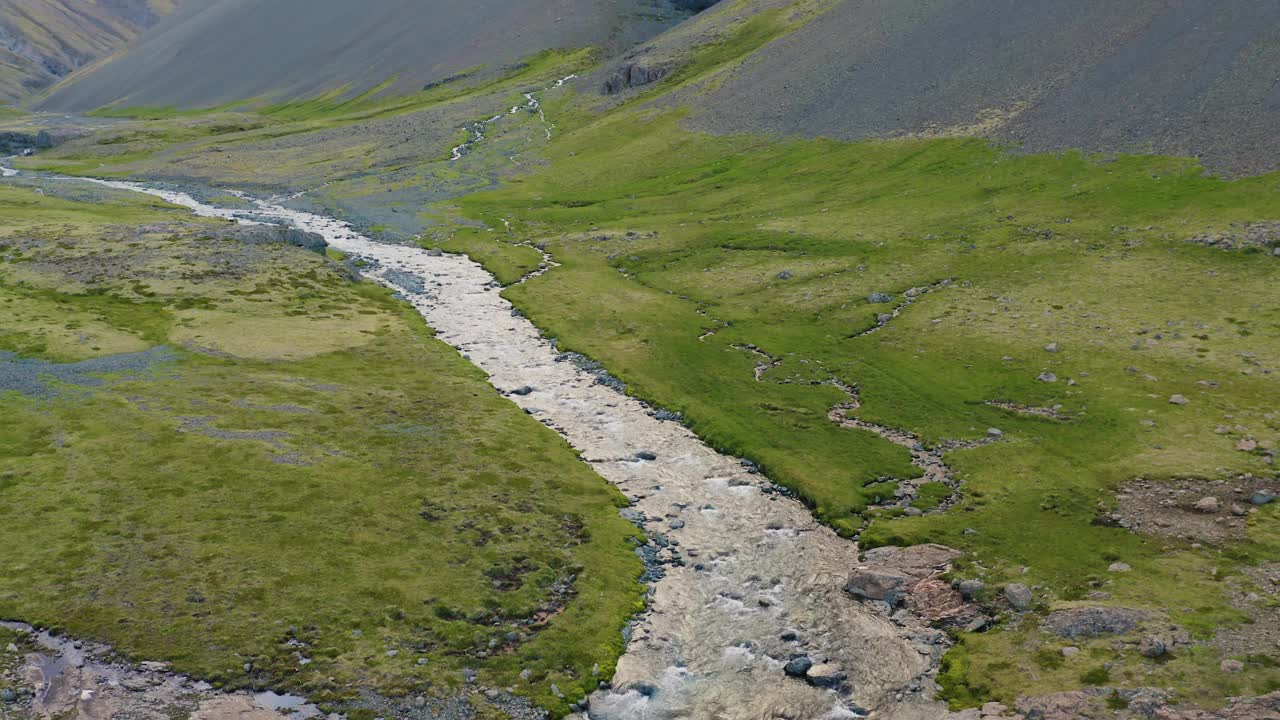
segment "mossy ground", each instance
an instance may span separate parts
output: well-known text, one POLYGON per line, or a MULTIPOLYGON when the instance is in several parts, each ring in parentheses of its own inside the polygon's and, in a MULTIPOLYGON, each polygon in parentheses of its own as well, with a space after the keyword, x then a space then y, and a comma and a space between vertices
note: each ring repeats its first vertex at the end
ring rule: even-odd
POLYGON ((111 643, 132 658, 171 661, 176 669, 223 685, 283 688, 334 703, 361 693, 448 695, 464 685, 462 670, 471 667, 488 686, 514 686, 548 708, 564 710, 550 683, 575 697, 595 687, 594 664, 607 674, 622 647, 621 625, 640 603, 639 564, 629 542, 636 530, 616 514, 623 497, 587 468, 559 438, 497 395, 477 370, 432 336, 415 312, 375 285, 351 282, 329 259, 294 248, 239 245, 157 201, 112 194, 94 203, 61 200, 1 186, 0 306, 23 309, 0 318, 0 348, 56 363, 164 344, 176 349, 174 359, 93 387, 65 386, 48 398, 0 393, 0 615, 111 643))

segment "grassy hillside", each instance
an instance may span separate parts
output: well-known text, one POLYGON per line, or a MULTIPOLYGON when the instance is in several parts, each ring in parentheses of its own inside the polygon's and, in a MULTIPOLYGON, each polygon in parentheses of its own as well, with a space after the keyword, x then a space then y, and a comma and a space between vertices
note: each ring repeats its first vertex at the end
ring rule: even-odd
POLYGON ((0 615, 111 643, 132 658, 171 661, 175 669, 227 687, 288 688, 363 718, 361 707, 407 707, 415 695, 446 699, 463 686, 465 668, 489 686, 512 687, 554 710, 563 706, 551 683, 576 697, 594 687, 593 665, 608 670, 621 650, 620 626, 639 603, 639 562, 630 550, 634 528, 616 514, 621 496, 587 468, 557 436, 495 394, 479 372, 431 335, 417 314, 374 284, 352 282, 337 262, 299 249, 222 240, 216 225, 192 224, 187 213, 127 194, 57 185, 34 188, 0 186, 0 307, 0 546, 0 615))
MULTIPOLYGON (((1197 499, 1243 474, 1275 487, 1280 319, 1275 310, 1276 240, 1226 251, 1193 240, 1241 236, 1248 221, 1271 217, 1277 202, 1276 175, 1229 183, 1206 177, 1194 162, 1160 157, 1010 156, 974 140, 841 143, 717 140, 680 131, 677 118, 618 115, 580 129, 557 145, 551 167, 497 192, 472 195, 461 202, 472 217, 512 223, 515 240, 544 244, 562 267, 507 291, 509 297, 563 346, 601 360, 637 394, 684 415, 692 428, 714 444, 752 459, 812 504, 818 516, 869 545, 941 542, 968 552, 957 577, 980 578, 994 589, 1014 580, 1035 586, 1044 611, 1104 591, 1109 604, 1150 608, 1193 633, 1202 646, 1161 663, 1115 650, 1103 639, 1085 657, 1112 664, 1110 684, 1174 686, 1202 700, 1271 691, 1280 680, 1267 659, 1256 659, 1244 677, 1217 671, 1220 659, 1242 654, 1221 637, 1247 633, 1251 612, 1231 603, 1234 584, 1254 585, 1243 572, 1277 552, 1273 509, 1229 521, 1243 529, 1229 538, 1152 538, 1101 522, 1118 504, 1117 489, 1135 479, 1203 478, 1197 499), (1003 431, 1001 442, 945 453, 956 487, 925 486, 905 503, 894 499, 898 483, 920 476, 906 449, 833 421, 829 411, 851 401, 843 386, 855 388, 857 420, 911 433, 928 448, 982 438, 992 427, 1003 431), (1133 568, 1120 576, 1106 572, 1118 560, 1133 568), (944 512, 930 512, 944 499, 955 504, 944 512)), ((1084 658, 1049 674, 1036 664, 1041 649, 1058 649, 1024 620, 1019 635, 979 634, 961 646, 980 658, 949 673, 951 696, 963 704, 1081 686, 1084 658)), ((1258 658, 1272 657, 1275 649, 1258 642, 1258 658)))

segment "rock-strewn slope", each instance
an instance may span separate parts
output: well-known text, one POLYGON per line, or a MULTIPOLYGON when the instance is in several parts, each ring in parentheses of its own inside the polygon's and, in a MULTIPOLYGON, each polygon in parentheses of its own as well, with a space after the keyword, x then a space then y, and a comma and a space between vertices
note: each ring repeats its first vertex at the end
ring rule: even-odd
POLYGON ((818 20, 761 48, 709 92, 688 97, 700 109, 693 126, 716 132, 767 132, 852 139, 907 134, 978 134, 1021 144, 1026 150, 1136 151, 1202 157, 1211 168, 1240 173, 1264 172, 1280 167, 1280 89, 1275 68, 1280 66, 1280 4, 1267 0, 1212 2, 1205 0, 1085 0, 1069 3, 1039 0, 840 0, 818 20))
POLYGON ((546 49, 597 46, 620 48, 657 33, 689 13, 664 0, 656 4, 642 0, 541 0, 518 3, 490 0, 461 3, 442 0, 385 0, 375 3, 353 3, 346 0, 216 0, 189 11, 164 31, 149 36, 121 57, 57 90, 43 105, 51 110, 86 110, 113 103, 129 106, 208 106, 267 95, 277 98, 291 98, 344 88, 357 94, 394 78, 393 91, 411 92, 429 83, 481 68, 497 69, 546 49))

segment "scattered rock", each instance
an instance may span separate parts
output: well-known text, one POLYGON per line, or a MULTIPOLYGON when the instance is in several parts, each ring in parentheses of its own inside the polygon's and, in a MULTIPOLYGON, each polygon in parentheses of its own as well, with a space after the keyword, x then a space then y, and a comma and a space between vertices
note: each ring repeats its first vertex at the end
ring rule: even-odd
POLYGON ((1061 655, 1065 658, 1070 658, 1079 655, 1081 651, 1080 648, 1073 646, 1066 646, 1060 649, 1061 655))
POLYGON ((1005 705, 999 702, 988 702, 983 705, 980 711, 981 717, 999 717, 1008 714, 1009 708, 1005 705))
POLYGON ((1184 396, 1179 394, 1174 394, 1169 399, 1169 403, 1177 405, 1187 405, 1191 401, 1184 396))
POLYGON ((836 664, 825 663, 814 665, 808 669, 805 678, 810 684, 824 688, 836 688, 843 684, 848 677, 836 664))
POLYGON ((1168 650, 1165 640, 1157 636, 1151 635, 1143 637, 1139 644, 1139 651, 1143 656, 1154 659, 1164 656, 1168 650))
POLYGON ((1202 513, 1213 514, 1219 512, 1221 508, 1221 503, 1216 497, 1208 496, 1197 501, 1194 505, 1195 510, 1202 513))
POLYGON ((982 581, 973 579, 965 579, 956 584, 957 589, 965 599, 972 600, 978 597, 985 589, 985 585, 982 581))
POLYGON ((1239 673, 1244 671, 1244 664, 1240 661, 1232 659, 1226 659, 1221 662, 1220 667, 1221 670, 1226 673, 1239 673))
POLYGON ((881 292, 874 292, 867 296, 867 302, 875 304, 883 304, 893 302, 893 296, 889 294, 881 292))
POLYGON ((527 396, 533 393, 536 390, 532 387, 527 385, 518 388, 512 391, 512 394, 520 396, 527 396))
POLYGON ((987 429, 986 434, 988 438, 997 439, 1002 438, 1004 434, 1002 430, 993 427, 987 429))
POLYGON ((1036 379, 1038 381, 1048 383, 1052 383, 1057 382, 1058 378, 1055 373, 1050 372, 1046 371, 1038 375, 1036 379))
POLYGON ((1014 609, 1019 611, 1023 611, 1030 607, 1033 601, 1033 596, 1032 592, 1025 584, 1019 583, 1010 583, 1004 587, 1005 598, 1014 609))
POLYGON ((788 280, 793 277, 793 273, 789 270, 784 270, 776 274, 777 279, 782 280, 788 280))
POLYGON ((428 256, 433 257, 442 257, 444 253, 441 249, 437 248, 432 248, 427 251, 428 256))
POLYGON ((1269 490, 1261 490, 1252 495, 1250 499, 1250 503, 1255 506, 1264 506, 1274 501, 1277 497, 1275 493, 1269 490))
POLYGON ((858 599, 881 601, 893 606, 899 604, 903 599, 907 590, 907 579, 902 573, 863 568, 857 568, 844 586, 846 591, 858 599))
POLYGON ((1108 571, 1114 573, 1125 573, 1132 570, 1131 566, 1123 562, 1115 562, 1108 567, 1108 571))
POLYGON ((18 699, 17 692, 11 688, 5 688, 0 691, 0 701, 7 703, 15 703, 18 699))
POLYGON ((1046 352, 1055 353, 1059 352, 1059 347, 1058 343, 1054 342, 1045 346, 1044 349, 1046 352))
POLYGON ((1104 606, 1088 606, 1059 610, 1052 613, 1046 618, 1043 624, 1045 628, 1064 638, 1072 639, 1130 632, 1138 627, 1141 622, 1150 616, 1146 611, 1128 608, 1104 606))
POLYGON ((789 676, 803 678, 814 665, 813 661, 807 656, 802 655, 791 659, 784 667, 784 672, 789 676))

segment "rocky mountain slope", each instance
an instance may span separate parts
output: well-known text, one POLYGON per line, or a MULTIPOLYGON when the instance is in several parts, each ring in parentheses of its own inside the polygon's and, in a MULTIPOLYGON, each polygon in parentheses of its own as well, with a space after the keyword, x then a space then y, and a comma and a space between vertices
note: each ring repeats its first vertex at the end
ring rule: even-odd
POLYGON ((58 89, 43 104, 44 109, 84 111, 107 105, 204 107, 263 96, 275 99, 295 98, 333 91, 357 94, 390 82, 391 92, 411 92, 433 82, 484 69, 495 71, 545 49, 595 46, 618 49, 649 37, 688 15, 689 10, 666 0, 543 0, 521 3, 487 0, 465 3, 443 1, 391 0, 370 4, 333 0, 219 0, 187 11, 170 28, 145 39, 120 58, 58 89))
POLYGON ((0 102, 16 102, 42 90, 81 67, 120 49, 175 8, 175 0, 0 0, 0 102))
POLYGON ((682 93, 681 101, 698 107, 691 126, 706 131, 777 133, 845 139, 906 135, 943 136, 981 135, 1036 151, 1077 148, 1089 151, 1132 151, 1200 157, 1212 168, 1249 174, 1280 168, 1280 83, 1274 68, 1280 66, 1280 4, 1264 0, 1218 3, 1199 0, 1086 0, 1067 4, 1044 0, 914 0, 910 2, 849 0, 803 3, 755 0, 730 4, 630 55, 625 62, 671 70, 687 62, 692 46, 704 39, 738 42, 747 53, 736 67, 682 93), (811 5, 816 19, 792 28, 796 6, 811 5))

